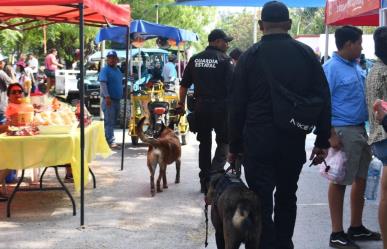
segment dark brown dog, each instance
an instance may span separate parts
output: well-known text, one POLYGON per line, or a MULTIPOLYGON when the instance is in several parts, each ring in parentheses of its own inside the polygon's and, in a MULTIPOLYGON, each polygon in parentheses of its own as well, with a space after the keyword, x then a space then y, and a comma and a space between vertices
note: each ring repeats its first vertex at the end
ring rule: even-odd
POLYGON ((141 140, 145 143, 149 145, 147 155, 147 165, 149 169, 150 173, 150 179, 151 195, 154 196, 155 194, 155 189, 154 178, 157 165, 160 167, 159 172, 159 176, 157 180, 157 192, 162 192, 162 188, 160 186, 161 178, 163 181, 163 188, 168 188, 166 176, 166 171, 167 165, 172 164, 174 161, 176 164, 176 174, 175 183, 180 183, 181 149, 181 145, 179 139, 172 129, 164 125, 161 130, 157 139, 155 138, 145 136, 143 130, 144 116, 139 122, 136 129, 137 134, 141 140))
POLYGON ((244 243, 246 249, 258 249, 261 233, 261 212, 259 200, 255 193, 246 187, 238 177, 224 174, 217 174, 212 176, 206 198, 206 203, 211 205, 211 220, 216 232, 216 241, 218 249, 236 249, 240 247, 241 243, 244 243))

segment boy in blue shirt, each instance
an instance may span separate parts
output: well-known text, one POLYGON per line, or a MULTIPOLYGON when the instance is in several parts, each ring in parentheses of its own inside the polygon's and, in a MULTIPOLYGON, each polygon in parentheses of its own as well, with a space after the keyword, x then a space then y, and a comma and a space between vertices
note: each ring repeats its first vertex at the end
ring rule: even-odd
POLYGON ((328 81, 331 94, 332 118, 332 126, 330 142, 331 146, 335 149, 340 149, 345 152, 347 160, 345 164, 346 170, 346 174, 344 178, 341 182, 331 182, 329 186, 328 196, 332 225, 332 231, 329 242, 330 246, 336 248, 357 249, 360 247, 352 240, 380 240, 380 234, 369 230, 362 225, 362 216, 364 205, 364 194, 368 169, 371 158, 371 154, 370 147, 367 142, 368 138, 365 128, 365 123, 368 119, 368 115, 365 92, 365 79, 357 60, 360 56, 362 49, 362 31, 355 27, 349 26, 345 26, 336 30, 335 35, 338 51, 333 54, 332 58, 325 63, 323 67, 328 81), (343 206, 345 190, 347 185, 352 185, 351 194, 351 223, 347 234, 343 229, 343 206))

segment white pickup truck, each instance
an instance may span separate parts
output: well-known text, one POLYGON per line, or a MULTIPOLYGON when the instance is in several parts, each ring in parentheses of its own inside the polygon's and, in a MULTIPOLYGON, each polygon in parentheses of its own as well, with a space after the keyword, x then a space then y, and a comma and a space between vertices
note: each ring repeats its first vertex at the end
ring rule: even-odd
MULTIPOLYGON (((78 70, 56 70, 55 73, 55 91, 56 95, 62 95, 67 98, 68 93, 71 91, 78 91, 78 85, 77 87, 78 82, 77 75, 81 72, 78 70)), ((88 70, 87 72, 86 70, 86 77, 90 75, 94 75, 97 74, 97 71, 88 70)))
MULTIPOLYGON (((59 98, 71 104, 78 102, 79 98, 78 80, 79 70, 57 70, 55 73, 55 95, 59 98)), ((100 88, 98 80, 98 71, 88 70, 86 73, 84 80, 85 88, 84 97, 85 95, 85 105, 91 114, 95 116, 100 116, 100 88)))

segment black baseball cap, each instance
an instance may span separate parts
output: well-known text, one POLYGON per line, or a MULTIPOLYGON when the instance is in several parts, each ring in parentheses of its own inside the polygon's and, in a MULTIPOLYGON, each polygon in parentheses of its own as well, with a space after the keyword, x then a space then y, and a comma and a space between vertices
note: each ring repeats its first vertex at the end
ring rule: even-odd
POLYGON ((208 42, 212 42, 218 39, 222 39, 227 42, 229 42, 233 40, 233 37, 229 36, 227 36, 225 32, 223 30, 219 29, 215 29, 211 31, 211 32, 208 36, 208 42))
POLYGON ((289 21, 290 20, 289 15, 289 11, 286 5, 281 2, 277 1, 270 1, 266 3, 265 3, 262 10, 261 15, 261 20, 265 22, 274 22, 272 23, 289 21))

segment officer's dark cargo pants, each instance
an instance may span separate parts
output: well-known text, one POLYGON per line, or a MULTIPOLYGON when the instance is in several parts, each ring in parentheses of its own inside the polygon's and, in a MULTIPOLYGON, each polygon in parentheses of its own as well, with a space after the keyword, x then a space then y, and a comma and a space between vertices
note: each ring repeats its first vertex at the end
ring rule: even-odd
POLYGON ((199 148, 199 165, 200 171, 199 175, 201 184, 205 184, 210 179, 208 179, 211 172, 217 172, 223 170, 226 162, 229 146, 228 147, 227 130, 227 116, 225 110, 216 110, 216 106, 209 105, 206 110, 201 109, 195 112, 198 125, 198 130, 197 139, 200 143, 199 148), (213 129, 216 135, 215 139, 217 146, 213 159, 211 159, 212 135, 213 129))
POLYGON ((262 221, 263 225, 260 249, 293 249, 294 247, 292 240, 296 218, 297 208, 296 204, 297 200, 296 193, 298 186, 297 184, 302 167, 306 160, 305 145, 305 136, 284 134, 271 126, 264 127, 260 124, 253 127, 247 128, 244 135, 244 157, 244 167, 246 180, 250 189, 257 193, 261 199, 263 212, 262 217, 262 221), (273 192, 275 188, 274 201, 274 209, 273 211, 273 192), (274 221, 272 217, 274 211, 274 221))

